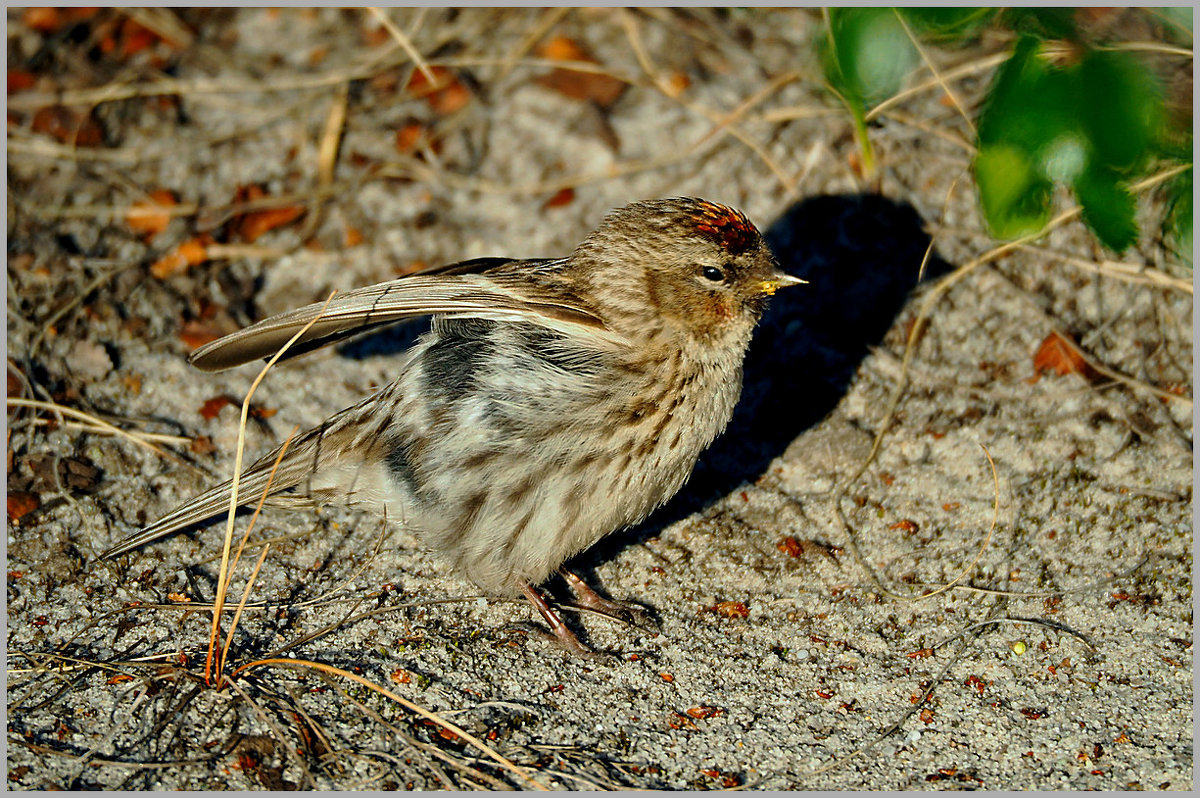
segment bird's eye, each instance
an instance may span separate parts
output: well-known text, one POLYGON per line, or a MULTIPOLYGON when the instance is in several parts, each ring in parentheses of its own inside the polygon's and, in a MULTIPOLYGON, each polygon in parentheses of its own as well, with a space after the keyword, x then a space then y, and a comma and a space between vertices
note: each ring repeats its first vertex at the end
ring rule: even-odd
POLYGON ((705 266, 702 271, 703 276, 707 279, 714 282, 722 282, 725 278, 725 272, 720 268, 713 266, 705 266))

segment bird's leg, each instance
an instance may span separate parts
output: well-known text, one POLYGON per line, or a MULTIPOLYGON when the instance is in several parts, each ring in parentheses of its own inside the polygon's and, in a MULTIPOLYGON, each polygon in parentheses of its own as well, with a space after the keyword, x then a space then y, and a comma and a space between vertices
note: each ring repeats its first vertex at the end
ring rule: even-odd
POLYGON ((561 618, 550 606, 545 599, 536 589, 529 585, 523 585, 523 592, 526 597, 540 613, 559 642, 575 654, 582 655, 588 655, 592 652, 579 641, 578 637, 567 627, 561 618))
POLYGON ((611 600, 602 596, 587 584, 581 577, 565 568, 559 568, 559 572, 575 596, 576 600, 581 607, 612 617, 634 626, 638 626, 640 621, 654 622, 645 609, 639 605, 611 600))

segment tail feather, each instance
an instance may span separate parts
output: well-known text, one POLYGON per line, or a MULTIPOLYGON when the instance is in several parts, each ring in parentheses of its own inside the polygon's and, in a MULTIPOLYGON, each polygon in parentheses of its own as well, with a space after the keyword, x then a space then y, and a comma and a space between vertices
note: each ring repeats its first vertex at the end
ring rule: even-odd
MULTIPOLYGON (((237 502, 239 507, 258 504, 265 490, 271 496, 309 482, 316 473, 330 469, 348 452, 361 459, 367 452, 353 444, 364 439, 366 432, 357 421, 362 419, 360 404, 335 416, 324 424, 293 438, 277 467, 275 463, 282 446, 265 455, 244 471, 239 480, 237 502)), ((221 514, 229 509, 233 480, 228 480, 187 501, 161 518, 119 542, 102 553, 100 559, 115 557, 221 514)), ((382 441, 378 430, 371 430, 374 445, 382 441)))

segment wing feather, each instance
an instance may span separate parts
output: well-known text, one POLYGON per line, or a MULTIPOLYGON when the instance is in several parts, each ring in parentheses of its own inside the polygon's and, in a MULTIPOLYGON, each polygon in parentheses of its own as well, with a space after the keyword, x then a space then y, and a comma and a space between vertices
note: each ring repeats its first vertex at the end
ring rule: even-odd
MULTIPOLYGON (((419 273, 337 295, 327 303, 316 303, 272 317, 197 348, 188 359, 195 366, 206 371, 219 371, 273 355, 301 328, 318 318, 287 354, 296 355, 375 328, 427 314, 530 322, 561 330, 605 335, 608 331, 600 318, 577 300, 551 288, 547 283, 505 278, 512 271, 504 266, 521 266, 516 263, 498 263, 494 258, 437 268, 433 273, 419 273), (470 271, 489 271, 488 277, 470 271)), ((552 261, 523 262, 527 268, 556 263, 552 261)))

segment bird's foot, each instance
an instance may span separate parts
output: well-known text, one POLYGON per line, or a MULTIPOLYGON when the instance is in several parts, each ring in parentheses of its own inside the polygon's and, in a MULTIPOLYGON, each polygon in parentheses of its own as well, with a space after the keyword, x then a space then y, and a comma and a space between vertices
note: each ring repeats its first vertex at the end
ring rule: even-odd
POLYGON ((592 588, 578 575, 566 569, 560 569, 559 572, 566 582, 574 595, 577 603, 580 607, 617 620, 632 626, 654 632, 658 632, 659 624, 649 609, 636 603, 617 601, 603 597, 592 588))

